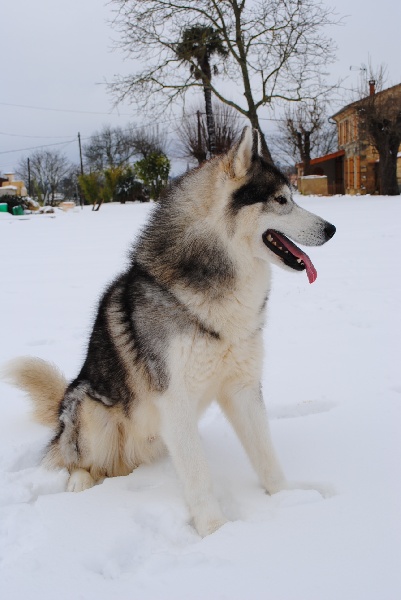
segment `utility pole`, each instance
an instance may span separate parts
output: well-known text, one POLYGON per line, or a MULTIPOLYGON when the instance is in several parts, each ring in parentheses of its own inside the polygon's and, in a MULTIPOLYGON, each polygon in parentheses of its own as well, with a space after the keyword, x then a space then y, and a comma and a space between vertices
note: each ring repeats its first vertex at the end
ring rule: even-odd
MULTIPOLYGON (((84 174, 83 167, 82 153, 81 142, 80 132, 78 132, 78 140, 79 148, 80 160, 80 164, 81 176, 85 175, 84 174)), ((77 186, 79 187, 79 191, 80 203, 82 209, 83 209, 84 201, 81 186, 77 186)))
POLYGON ((81 139, 79 131, 78 134, 78 141, 79 147, 80 159, 80 163, 81 175, 85 174, 84 173, 83 168, 82 151, 81 144, 81 139))
POLYGON ((31 196, 31 175, 30 164, 30 160, 28 157, 27 161, 28 173, 28 195, 31 196))

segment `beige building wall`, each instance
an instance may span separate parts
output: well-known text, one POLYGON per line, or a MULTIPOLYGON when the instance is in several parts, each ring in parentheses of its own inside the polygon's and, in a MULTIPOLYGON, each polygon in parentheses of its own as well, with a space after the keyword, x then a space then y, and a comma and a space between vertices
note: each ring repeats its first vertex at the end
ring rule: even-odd
POLYGON ((306 195, 319 195, 328 196, 328 185, 327 176, 321 176, 313 175, 311 176, 305 176, 298 178, 298 189, 301 194, 306 195))
MULTIPOLYGON (((344 182, 345 194, 372 194, 377 193, 379 184, 377 174, 377 163, 379 156, 375 148, 362 137, 359 127, 357 109, 359 102, 357 101, 346 107, 341 111, 332 117, 337 123, 338 140, 338 147, 345 151, 344 164, 344 182)), ((390 94, 401 99, 401 84, 378 93, 383 94, 390 94)), ((397 178, 400 186, 401 184, 401 158, 398 159, 397 178)))
POLYGON ((1 188, 10 188, 9 190, 3 190, 2 195, 9 193, 13 195, 23 196, 27 196, 27 190, 24 181, 14 181, 14 173, 6 173, 4 177, 7 177, 8 181, 2 183, 1 188), (15 188, 14 191, 12 188, 15 188))

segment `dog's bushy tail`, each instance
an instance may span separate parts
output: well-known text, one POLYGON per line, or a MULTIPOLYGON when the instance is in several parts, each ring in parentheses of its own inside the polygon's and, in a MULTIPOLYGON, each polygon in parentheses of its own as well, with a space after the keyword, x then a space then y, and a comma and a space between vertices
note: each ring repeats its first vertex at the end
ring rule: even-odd
POLYGON ((34 419, 41 424, 49 426, 55 430, 58 425, 58 417, 60 404, 64 396, 67 386, 67 380, 55 365, 35 357, 21 357, 12 360, 5 365, 1 371, 2 378, 12 385, 27 392, 33 402, 34 407, 33 414, 34 419))

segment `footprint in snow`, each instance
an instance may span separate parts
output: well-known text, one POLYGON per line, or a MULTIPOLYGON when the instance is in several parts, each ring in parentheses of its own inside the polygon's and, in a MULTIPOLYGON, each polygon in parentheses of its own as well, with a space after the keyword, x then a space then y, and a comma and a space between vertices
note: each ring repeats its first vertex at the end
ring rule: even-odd
POLYGON ((269 409, 269 417, 272 419, 282 419, 303 417, 328 412, 336 407, 336 403, 322 400, 323 401, 306 401, 296 404, 280 406, 269 409))

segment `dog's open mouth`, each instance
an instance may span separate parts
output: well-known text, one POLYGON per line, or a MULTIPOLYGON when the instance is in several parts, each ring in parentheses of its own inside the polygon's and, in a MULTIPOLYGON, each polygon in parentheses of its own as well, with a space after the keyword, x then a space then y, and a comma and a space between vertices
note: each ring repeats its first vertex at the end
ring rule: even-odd
POLYGON ((266 246, 282 260, 286 265, 295 270, 301 271, 306 269, 309 283, 313 283, 317 277, 317 272, 313 264, 308 255, 299 248, 283 234, 269 228, 263 235, 263 240, 266 246))

